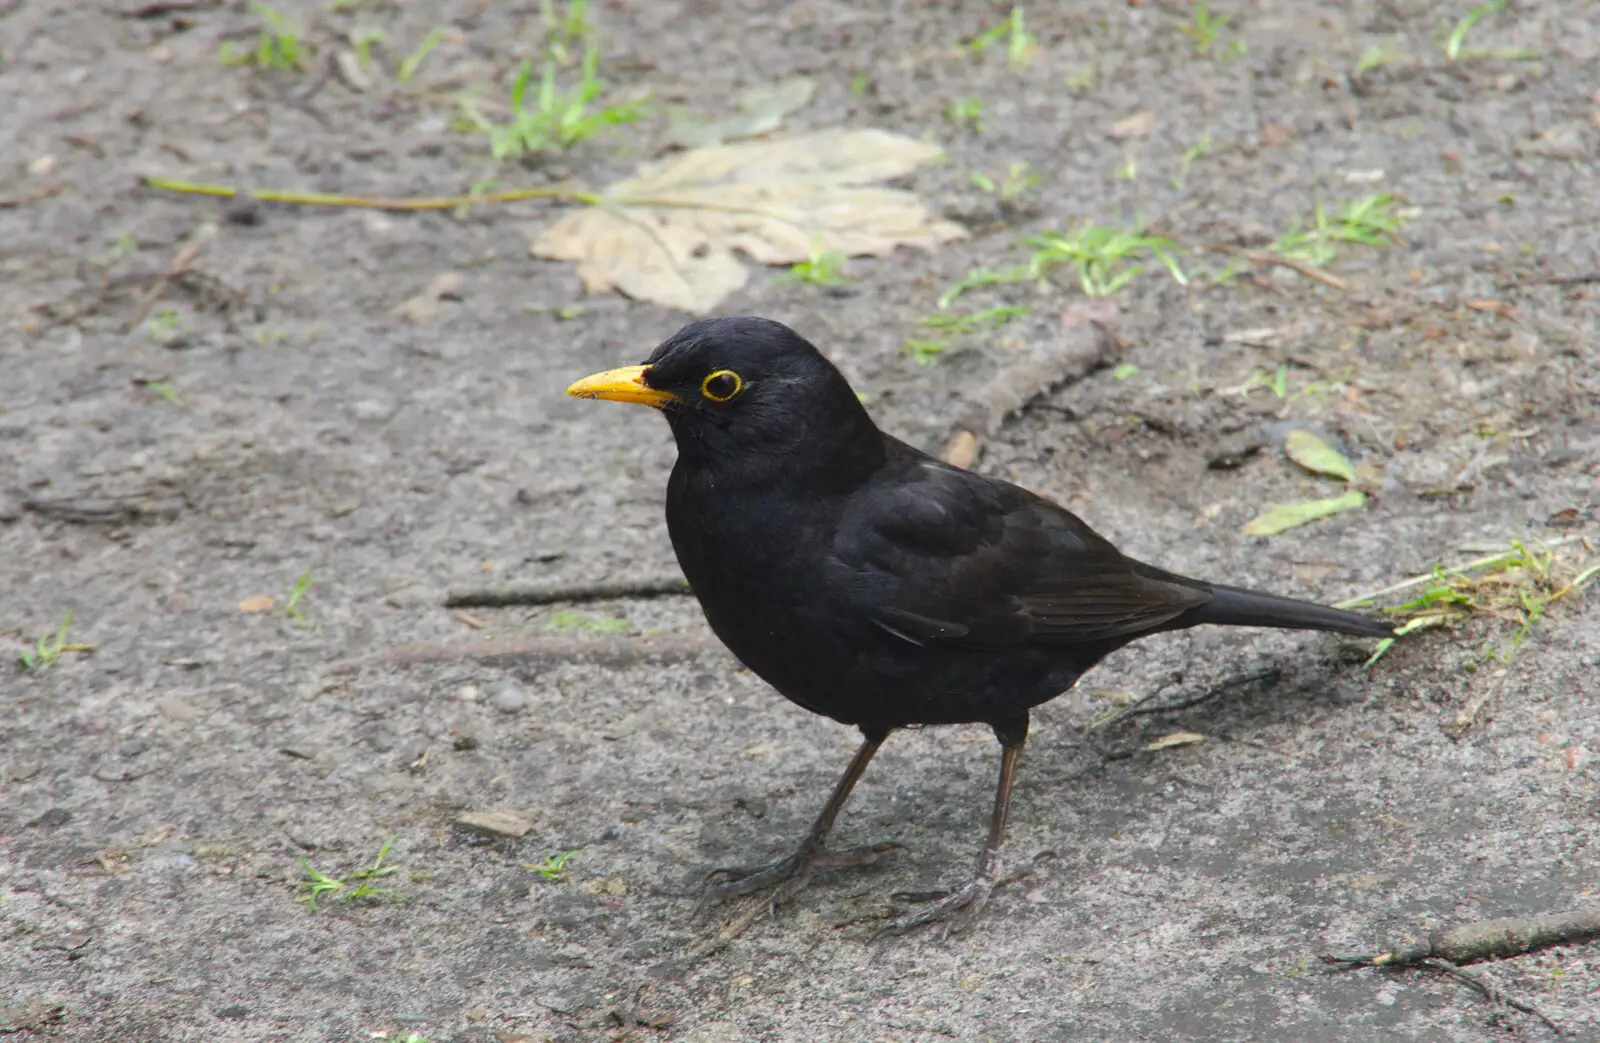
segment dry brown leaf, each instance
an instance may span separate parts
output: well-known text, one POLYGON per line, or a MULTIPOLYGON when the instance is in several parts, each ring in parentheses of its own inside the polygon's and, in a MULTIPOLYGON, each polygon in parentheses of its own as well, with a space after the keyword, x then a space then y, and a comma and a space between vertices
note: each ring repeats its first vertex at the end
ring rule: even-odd
POLYGON ((1188 732, 1174 732, 1163 736, 1150 742, 1143 748, 1145 752, 1156 752, 1172 748, 1186 746, 1202 744, 1206 738, 1203 734, 1188 732))
POLYGON ((531 249, 536 257, 574 261, 587 290, 594 294, 615 288, 629 296, 703 315, 746 283, 750 274, 733 252, 739 249, 763 265, 791 264, 825 251, 849 256, 886 255, 902 244, 927 248, 966 235, 958 225, 934 218, 912 193, 871 184, 900 176, 941 154, 939 146, 883 131, 833 129, 793 137, 696 149, 643 166, 636 176, 603 190, 600 205, 572 211, 533 237, 531 249))
POLYGON ((259 613, 272 610, 275 605, 275 600, 272 596, 258 595, 243 599, 237 606, 238 611, 245 613, 259 613))

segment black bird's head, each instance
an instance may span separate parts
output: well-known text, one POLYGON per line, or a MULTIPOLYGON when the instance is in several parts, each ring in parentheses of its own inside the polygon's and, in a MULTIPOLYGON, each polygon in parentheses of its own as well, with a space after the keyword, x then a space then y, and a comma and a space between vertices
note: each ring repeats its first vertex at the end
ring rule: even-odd
POLYGON ((601 372, 570 385, 567 395, 650 405, 665 413, 678 444, 681 461, 691 467, 711 469, 735 468, 751 476, 763 462, 803 471, 840 467, 848 456, 851 472, 881 451, 881 435, 840 371, 811 344, 782 323, 755 317, 704 319, 687 325, 657 347, 644 364, 601 372))

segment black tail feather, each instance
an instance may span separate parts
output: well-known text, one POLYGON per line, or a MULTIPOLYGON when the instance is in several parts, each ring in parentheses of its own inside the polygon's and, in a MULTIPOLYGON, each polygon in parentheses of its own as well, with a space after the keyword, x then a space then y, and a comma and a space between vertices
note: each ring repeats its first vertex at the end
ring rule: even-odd
POLYGON ((1356 613, 1285 597, 1229 587, 1213 585, 1211 589, 1212 601, 1183 614, 1184 625, 1204 624, 1318 630, 1372 637, 1391 637, 1394 631, 1392 624, 1356 613))

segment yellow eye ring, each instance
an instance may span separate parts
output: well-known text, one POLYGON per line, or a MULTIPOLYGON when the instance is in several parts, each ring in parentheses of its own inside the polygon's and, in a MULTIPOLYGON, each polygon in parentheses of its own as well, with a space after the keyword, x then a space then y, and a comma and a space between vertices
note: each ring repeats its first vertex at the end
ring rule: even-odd
POLYGON ((701 383, 701 394, 708 400, 719 403, 728 402, 741 393, 745 384, 736 372, 722 368, 707 375, 701 383))

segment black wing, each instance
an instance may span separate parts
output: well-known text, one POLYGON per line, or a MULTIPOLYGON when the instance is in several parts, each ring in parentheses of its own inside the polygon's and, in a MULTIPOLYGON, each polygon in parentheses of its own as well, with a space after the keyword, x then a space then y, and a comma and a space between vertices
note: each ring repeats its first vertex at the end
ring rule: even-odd
POLYGON ((1020 488, 949 467, 899 445, 904 466, 887 469, 872 486, 853 497, 841 523, 829 563, 852 605, 866 605, 874 624, 911 642, 943 640, 991 648, 1024 643, 1071 643, 1116 640, 1149 631, 1211 600, 1207 588, 1128 559, 1071 513, 1020 488))

